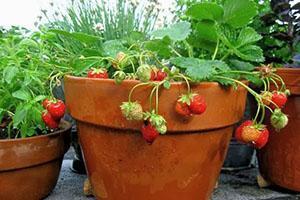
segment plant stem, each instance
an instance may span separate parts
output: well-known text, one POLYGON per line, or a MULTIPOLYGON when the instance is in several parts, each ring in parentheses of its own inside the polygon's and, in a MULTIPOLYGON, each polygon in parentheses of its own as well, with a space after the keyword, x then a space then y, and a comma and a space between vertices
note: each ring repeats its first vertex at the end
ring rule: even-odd
POLYGON ((190 58, 192 58, 194 53, 193 52, 193 47, 185 40, 184 39, 184 43, 186 47, 188 50, 188 54, 190 58))
POLYGON ((215 60, 219 47, 219 38, 217 41, 216 47, 214 53, 212 57, 212 60, 215 60))
POLYGON ((129 94, 128 101, 131 102, 132 95, 135 89, 141 86, 147 85, 151 84, 148 82, 146 83, 140 83, 134 86, 131 90, 129 94))
POLYGON ((159 93, 159 89, 160 85, 159 83, 156 87, 156 114, 158 114, 159 110, 159 95, 158 97, 159 93))

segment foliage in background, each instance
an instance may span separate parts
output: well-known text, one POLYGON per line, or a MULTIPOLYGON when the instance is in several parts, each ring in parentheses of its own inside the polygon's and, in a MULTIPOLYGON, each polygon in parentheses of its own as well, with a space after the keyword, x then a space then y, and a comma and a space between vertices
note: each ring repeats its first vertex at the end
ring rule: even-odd
MULTIPOLYGON (((82 33, 99 37, 103 39, 102 41, 121 39, 125 39, 138 32, 146 36, 147 33, 153 30, 154 26, 158 24, 163 25, 165 17, 160 11, 163 11, 160 4, 157 0, 146 1, 126 0, 115 0, 117 1, 109 0, 93 0, 89 1, 75 0, 69 0, 66 9, 61 6, 57 6, 52 3, 53 12, 45 10, 41 10, 44 17, 40 16, 40 20, 45 21, 41 19, 46 17, 47 24, 44 26, 40 26, 44 29, 56 29, 74 33, 82 33)), ((78 49, 82 49, 79 43, 67 38, 61 37, 59 42, 70 51, 78 53, 78 49)), ((96 43, 87 44, 91 47, 101 48, 103 42, 99 41, 96 43)))
POLYGON ((0 139, 5 138, 12 138, 27 137, 47 132, 41 118, 42 107, 41 102, 51 91, 50 86, 55 79, 55 74, 64 70, 60 65, 56 65, 56 58, 52 57, 53 51, 47 47, 49 45, 42 40, 40 33, 29 34, 28 30, 16 27, 6 31, 4 29, 0 41, 1 46, 0 51, 0 102, 0 139))
POLYGON ((266 63, 272 63, 280 65, 284 64, 291 67, 300 67, 300 41, 299 43, 300 35, 300 2, 293 5, 291 0, 272 0, 270 1, 258 1, 261 3, 259 5, 260 15, 256 17, 252 25, 263 37, 259 44, 264 50, 264 55, 266 59, 266 63))

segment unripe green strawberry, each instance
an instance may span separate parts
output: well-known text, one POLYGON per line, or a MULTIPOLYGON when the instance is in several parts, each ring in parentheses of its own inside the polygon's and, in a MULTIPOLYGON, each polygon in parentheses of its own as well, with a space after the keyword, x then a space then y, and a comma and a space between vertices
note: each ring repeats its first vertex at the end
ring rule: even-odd
POLYGON ((288 119, 287 115, 283 113, 280 109, 275 109, 272 115, 271 116, 271 123, 273 127, 274 127, 276 131, 280 131, 280 129, 284 128, 288 123, 288 119))
POLYGON ((167 131, 167 126, 166 125, 162 125, 156 128, 156 130, 161 134, 165 134, 167 131))
POLYGON ((116 84, 121 84, 126 78, 126 73, 122 71, 118 71, 116 72, 115 72, 113 77, 114 77, 116 84))
POLYGON ((128 120, 142 120, 143 118, 143 110, 141 105, 137 102, 123 102, 121 106, 120 106, 123 116, 128 120))
POLYGON ((137 70, 136 74, 139 80, 143 82, 147 82, 153 79, 154 81, 155 77, 155 73, 149 65, 145 64, 140 66, 139 66, 137 70))

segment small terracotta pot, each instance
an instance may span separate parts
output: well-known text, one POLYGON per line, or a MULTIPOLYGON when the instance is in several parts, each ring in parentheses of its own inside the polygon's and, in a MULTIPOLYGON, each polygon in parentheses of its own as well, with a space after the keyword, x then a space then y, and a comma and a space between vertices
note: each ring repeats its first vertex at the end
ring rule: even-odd
POLYGON ((263 149, 259 151, 258 157, 259 161, 260 172, 264 178, 273 184, 292 190, 300 192, 300 69, 295 69, 281 68, 283 69, 278 69, 277 74, 281 76, 286 84, 288 89, 290 89, 292 95, 288 98, 288 102, 283 110, 289 117, 289 124, 278 133, 271 127, 269 119, 267 117, 267 124, 270 131, 270 138, 268 143, 263 149))
MULTIPOLYGON (((125 81, 120 85, 116 85, 113 80, 100 80, 65 76, 65 92, 67 106, 72 116, 78 121, 79 135, 90 181, 97 199, 116 200, 133 200, 138 199, 149 200, 168 199, 173 200, 177 199, 200 200, 209 199, 219 175, 233 130, 233 125, 242 118, 244 111, 247 91, 241 87, 236 90, 232 88, 223 89, 216 83, 203 83, 193 86, 192 90, 204 96, 208 104, 207 110, 203 115, 186 118, 177 115, 174 109, 175 103, 179 96, 186 92, 185 84, 179 83, 172 83, 170 90, 163 89, 160 91, 159 104, 159 113, 164 116, 168 124, 168 131, 166 135, 160 135, 152 145, 148 145, 143 139, 139 130, 143 123, 127 121, 122 115, 120 109, 121 103, 128 100, 128 95, 132 87, 139 83, 138 81, 125 81)), ((139 101, 145 110, 149 109, 148 97, 151 91, 151 87, 140 87, 133 93, 133 99, 139 101)))
POLYGON ((66 122, 62 122, 61 125, 62 130, 56 132, 48 135, 39 136, 23 139, 18 139, 0 140, 0 200, 22 200, 26 199, 35 200, 39 200, 47 196, 52 191, 56 184, 59 174, 63 157, 69 146, 69 136, 71 125, 66 122))

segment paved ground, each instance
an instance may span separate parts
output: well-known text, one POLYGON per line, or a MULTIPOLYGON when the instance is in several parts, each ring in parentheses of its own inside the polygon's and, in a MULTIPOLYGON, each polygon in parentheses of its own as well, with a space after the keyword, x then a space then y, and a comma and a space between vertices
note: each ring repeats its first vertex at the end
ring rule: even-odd
MULTIPOLYGON (((259 189, 257 185, 256 180, 257 171, 254 167, 253 169, 244 170, 237 172, 223 172, 221 175, 218 189, 216 189, 212 197, 212 200, 300 200, 300 194, 290 192, 281 190, 277 188, 259 189)), ((71 150, 66 156, 64 160, 60 177, 58 183, 56 187, 52 193, 46 200, 94 200, 94 198, 88 198, 83 195, 82 191, 83 183, 86 177, 87 176, 72 173, 70 169, 72 154, 71 150)))

